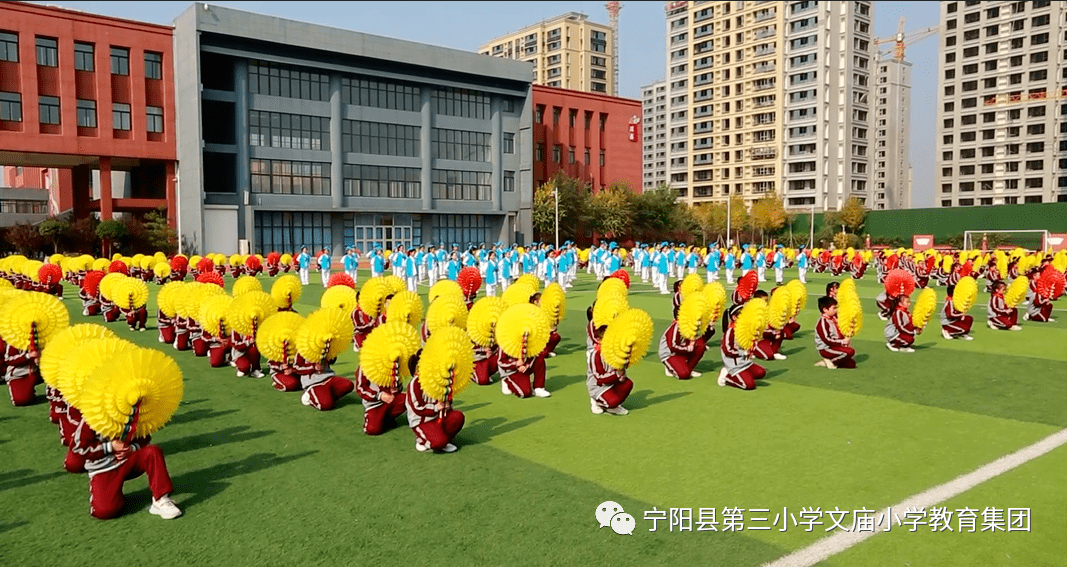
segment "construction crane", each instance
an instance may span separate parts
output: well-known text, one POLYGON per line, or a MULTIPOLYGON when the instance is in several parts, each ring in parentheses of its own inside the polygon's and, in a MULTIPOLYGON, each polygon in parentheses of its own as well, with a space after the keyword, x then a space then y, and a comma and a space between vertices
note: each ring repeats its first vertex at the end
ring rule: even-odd
MULTIPOLYGON (((874 40, 875 45, 880 45, 894 42, 893 59, 897 61, 903 61, 905 56, 905 46, 915 43, 921 40, 938 34, 940 27, 934 26, 906 33, 904 31, 905 19, 903 16, 899 22, 897 34, 889 38, 878 38, 874 40)), ((879 52, 879 57, 886 55, 891 52, 879 52)))
POLYGON ((605 5, 609 15, 609 21, 612 31, 613 49, 612 53, 613 67, 613 94, 617 95, 619 87, 619 48, 618 25, 619 13, 622 7, 622 2, 618 1, 608 1, 605 5))

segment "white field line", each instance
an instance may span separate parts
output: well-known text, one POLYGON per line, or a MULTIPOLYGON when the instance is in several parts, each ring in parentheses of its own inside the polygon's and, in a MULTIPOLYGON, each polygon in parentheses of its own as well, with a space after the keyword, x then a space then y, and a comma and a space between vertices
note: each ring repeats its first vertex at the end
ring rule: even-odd
MULTIPOLYGON (((948 482, 907 498, 901 502, 880 512, 882 516, 890 519, 893 509, 904 510, 908 508, 925 508, 948 500, 980 484, 1045 454, 1067 443, 1067 429, 1052 434, 1048 437, 948 482)), ((772 562, 764 564, 764 567, 809 567, 862 542, 871 537, 886 530, 857 532, 838 532, 811 545, 772 562)))

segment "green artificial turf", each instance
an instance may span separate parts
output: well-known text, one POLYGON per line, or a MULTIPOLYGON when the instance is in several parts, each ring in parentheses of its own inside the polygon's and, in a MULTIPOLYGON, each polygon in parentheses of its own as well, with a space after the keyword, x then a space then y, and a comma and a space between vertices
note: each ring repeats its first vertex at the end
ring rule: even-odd
MULTIPOLYGON (((166 455, 183 518, 166 522, 145 512, 150 500, 144 477, 127 483, 127 514, 105 523, 88 516, 87 478, 62 471, 63 451, 43 403, 27 408, 0 407, 0 566, 132 562, 156 565, 360 565, 376 563, 420 565, 702 564, 756 566, 826 537, 822 527, 810 532, 789 523, 786 531, 672 532, 665 521, 654 534, 643 514, 650 509, 699 508, 722 508, 769 509, 768 521, 747 526, 769 526, 776 512, 799 513, 802 507, 879 510, 1039 440, 1067 425, 1062 369, 1067 325, 1022 323, 1024 331, 995 333, 984 326, 984 303, 974 308, 976 341, 944 341, 934 320, 912 354, 887 351, 872 299, 879 289, 872 276, 857 285, 865 307, 866 326, 855 342, 861 366, 855 371, 817 369, 812 334, 817 296, 830 277, 810 274, 808 306, 799 319, 804 328, 783 350, 790 359, 765 363, 770 377, 751 393, 716 386, 719 352, 712 347, 699 367, 706 375, 686 382, 665 377, 655 354, 656 343, 669 322, 670 300, 637 281, 631 291, 631 305, 649 311, 657 325, 648 357, 628 373, 635 383, 627 417, 591 415, 584 380, 585 309, 594 297, 595 282, 583 274, 570 294, 557 357, 548 360, 549 400, 504 397, 497 386, 471 386, 456 402, 467 418, 455 455, 418 454, 406 423, 376 439, 361 434, 362 408, 354 393, 328 413, 301 406, 298 393, 276 393, 266 379, 236 378, 232 368, 209 369, 207 361, 157 343, 155 330, 133 334, 118 322, 112 326, 123 338, 171 353, 184 370, 185 399, 173 421, 154 437, 166 455), (593 510, 603 500, 617 500, 638 522, 632 537, 597 528, 593 510)), ((1035 511, 1030 534, 881 534, 826 562, 832 565, 921 565, 1036 564, 1064 556, 1058 511, 1067 500, 1058 475, 1067 451, 1059 449, 951 500, 948 505, 1032 507, 1035 511), (1013 560, 984 561, 1004 554, 1013 560)), ((322 287, 310 285, 297 308, 304 315, 314 309, 322 287)), ((351 377, 359 356, 349 351, 334 369, 351 377)), ((77 300, 68 299, 73 323, 84 322, 77 300)))

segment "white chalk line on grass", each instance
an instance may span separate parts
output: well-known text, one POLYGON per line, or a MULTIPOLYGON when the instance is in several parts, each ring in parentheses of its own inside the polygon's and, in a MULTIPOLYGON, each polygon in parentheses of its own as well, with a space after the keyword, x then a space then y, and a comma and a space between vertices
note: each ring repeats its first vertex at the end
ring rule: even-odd
MULTIPOLYGON (((943 502, 1036 458, 1046 454, 1067 443, 1067 428, 1051 435, 1039 441, 948 482, 907 498, 903 501, 891 507, 881 511, 882 516, 889 517, 893 509, 902 510, 909 508, 923 508, 943 502)), ((807 547, 772 562, 766 563, 763 567, 809 567, 862 542, 883 531, 845 532, 838 532, 807 547)))

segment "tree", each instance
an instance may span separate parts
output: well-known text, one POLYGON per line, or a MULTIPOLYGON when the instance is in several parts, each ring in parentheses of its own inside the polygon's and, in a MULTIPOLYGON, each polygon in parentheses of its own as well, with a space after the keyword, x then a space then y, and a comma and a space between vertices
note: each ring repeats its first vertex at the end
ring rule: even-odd
POLYGON ((635 224, 646 231, 662 236, 672 232, 677 218, 675 212, 677 197, 677 191, 662 183, 656 190, 646 191, 637 196, 634 203, 635 211, 635 224))
POLYGON ((592 229, 608 237, 615 237, 626 234, 634 224, 634 214, 635 195, 633 190, 629 185, 622 183, 614 183, 593 195, 590 200, 589 206, 590 224, 592 229))
POLYGON ((121 221, 113 220, 104 220, 99 223, 95 229, 96 234, 102 241, 103 254, 110 257, 111 251, 112 243, 119 241, 127 235, 127 231, 126 227, 121 221))
MULTIPOLYGON (((737 234, 749 226, 750 220, 749 214, 743 198, 739 195, 735 195, 730 198, 730 230, 731 234, 737 234)), ((728 240, 731 238, 731 235, 726 235, 728 240)))
POLYGON ((147 233, 147 238, 149 247, 155 249, 147 252, 161 251, 168 256, 173 255, 177 249, 178 236, 176 231, 169 226, 167 215, 167 211, 165 207, 159 207, 159 208, 146 214, 144 226, 147 233))
POLYGON ((96 228, 99 221, 94 216, 89 216, 71 222, 68 232, 68 240, 71 247, 70 251, 85 254, 94 254, 99 248, 99 238, 96 234, 96 228))
POLYGON ((559 188, 559 218, 560 234, 574 238, 582 226, 588 222, 588 210, 589 192, 587 184, 578 179, 569 177, 563 171, 558 173, 535 191, 532 214, 534 225, 538 232, 538 238, 544 240, 555 231, 555 211, 556 201, 552 191, 559 188))
POLYGON ((721 235, 725 233, 726 223, 726 206, 722 203, 704 203, 691 208, 690 213, 703 236, 703 244, 706 245, 710 241, 715 241, 721 235))
POLYGON ((68 232, 70 224, 67 220, 57 217, 51 217, 41 222, 37 227, 38 232, 43 236, 51 240, 53 247, 53 253, 59 253, 59 240, 68 232))
POLYGON ((855 197, 851 197, 842 208, 838 216, 838 221, 846 226, 849 231, 857 235, 864 228, 867 210, 861 201, 855 197))
POLYGON ((33 257, 42 252, 43 252, 48 243, 48 239, 33 225, 26 223, 19 223, 9 228, 6 232, 5 240, 11 244, 19 254, 29 257, 33 257))

